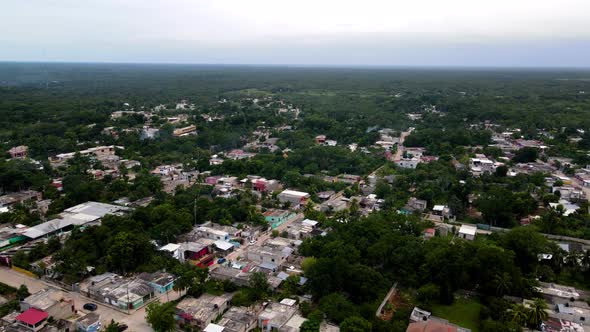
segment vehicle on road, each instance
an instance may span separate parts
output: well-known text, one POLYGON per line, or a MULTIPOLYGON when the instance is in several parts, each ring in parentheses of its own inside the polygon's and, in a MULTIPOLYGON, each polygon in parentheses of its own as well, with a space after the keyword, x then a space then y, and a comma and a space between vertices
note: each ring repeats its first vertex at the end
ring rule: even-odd
POLYGON ((227 260, 224 258, 219 258, 217 262, 219 264, 221 264, 225 262, 227 260))
POLYGON ((252 244, 250 245, 256 244, 256 240, 251 240, 250 239, 249 244, 252 244))
POLYGON ((87 303, 83 305, 83 309, 90 311, 94 311, 98 308, 96 304, 92 303, 87 303))

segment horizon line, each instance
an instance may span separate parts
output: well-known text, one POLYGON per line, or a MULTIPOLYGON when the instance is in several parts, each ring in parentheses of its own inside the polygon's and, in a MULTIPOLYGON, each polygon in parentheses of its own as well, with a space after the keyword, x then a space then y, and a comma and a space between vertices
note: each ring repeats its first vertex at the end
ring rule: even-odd
POLYGON ((392 64, 388 65, 382 64, 314 64, 292 63, 280 63, 275 64, 269 63, 218 63, 196 62, 153 61, 75 61, 53 60, 33 60, 29 61, 15 60, 0 60, 0 64, 60 64, 117 65, 161 65, 178 66, 182 65, 195 66, 216 66, 221 67, 225 66, 232 67, 280 67, 328 69, 489 69, 515 69, 538 70, 590 70, 590 65, 586 66, 551 65, 552 66, 500 65, 416 65, 392 64))

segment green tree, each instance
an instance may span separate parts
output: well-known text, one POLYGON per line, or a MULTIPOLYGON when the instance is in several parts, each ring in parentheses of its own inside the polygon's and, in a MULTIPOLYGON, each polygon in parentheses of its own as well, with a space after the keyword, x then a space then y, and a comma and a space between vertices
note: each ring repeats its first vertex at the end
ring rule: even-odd
POLYGON ((318 332, 320 329, 320 322, 316 321, 318 320, 307 319, 300 327, 300 332, 318 332))
POLYGON ((19 288, 17 289, 16 294, 17 299, 21 300, 21 301, 23 300, 30 295, 27 285, 21 284, 19 288))
POLYGON ((175 311, 173 302, 163 303, 163 304, 158 301, 148 304, 146 311, 146 320, 151 327, 157 332, 164 332, 175 331, 175 321, 174 317, 175 311))
POLYGON ((119 332, 120 324, 116 322, 112 319, 111 319, 110 323, 106 326, 104 331, 107 332, 119 332))
POLYGON ((525 326, 529 319, 529 315, 528 311, 525 306, 521 304, 517 304, 512 307, 511 312, 511 321, 520 326, 525 326))
POLYGON ((361 317, 356 316, 352 316, 347 318, 341 323, 340 328, 342 332, 370 332, 372 328, 372 324, 368 321, 361 317))
POLYGON ((321 298, 319 302, 319 306, 320 310, 326 314, 327 318, 336 323, 339 323, 343 321, 348 317, 355 315, 355 308, 353 304, 348 300, 340 293, 333 293, 328 295, 321 298))
POLYGON ((540 324, 548 318, 547 305, 543 299, 539 298, 535 298, 532 303, 529 310, 528 317, 528 322, 532 328, 539 328, 540 324))
POLYGON ((264 298, 268 294, 269 286, 268 282, 267 277, 264 273, 260 272, 255 272, 250 275, 249 281, 249 285, 252 291, 253 296, 257 300, 264 298))

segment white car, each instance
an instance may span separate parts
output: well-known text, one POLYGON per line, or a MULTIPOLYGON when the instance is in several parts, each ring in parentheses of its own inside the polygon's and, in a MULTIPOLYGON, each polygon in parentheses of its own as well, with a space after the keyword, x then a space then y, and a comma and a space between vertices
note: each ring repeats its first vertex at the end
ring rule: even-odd
POLYGON ((250 240, 249 242, 251 245, 256 244, 256 240, 250 240))

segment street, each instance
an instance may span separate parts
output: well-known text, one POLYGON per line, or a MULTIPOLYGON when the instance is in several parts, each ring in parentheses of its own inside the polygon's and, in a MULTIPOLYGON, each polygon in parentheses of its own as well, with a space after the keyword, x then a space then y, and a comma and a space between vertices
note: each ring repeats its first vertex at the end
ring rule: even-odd
POLYGON ((392 158, 392 160, 396 161, 397 160, 401 160, 402 156, 403 156, 404 148, 403 144, 405 140, 406 137, 411 133, 412 129, 411 128, 407 131, 405 131, 400 134, 400 139, 398 144, 397 145, 397 149, 395 154, 392 158))

